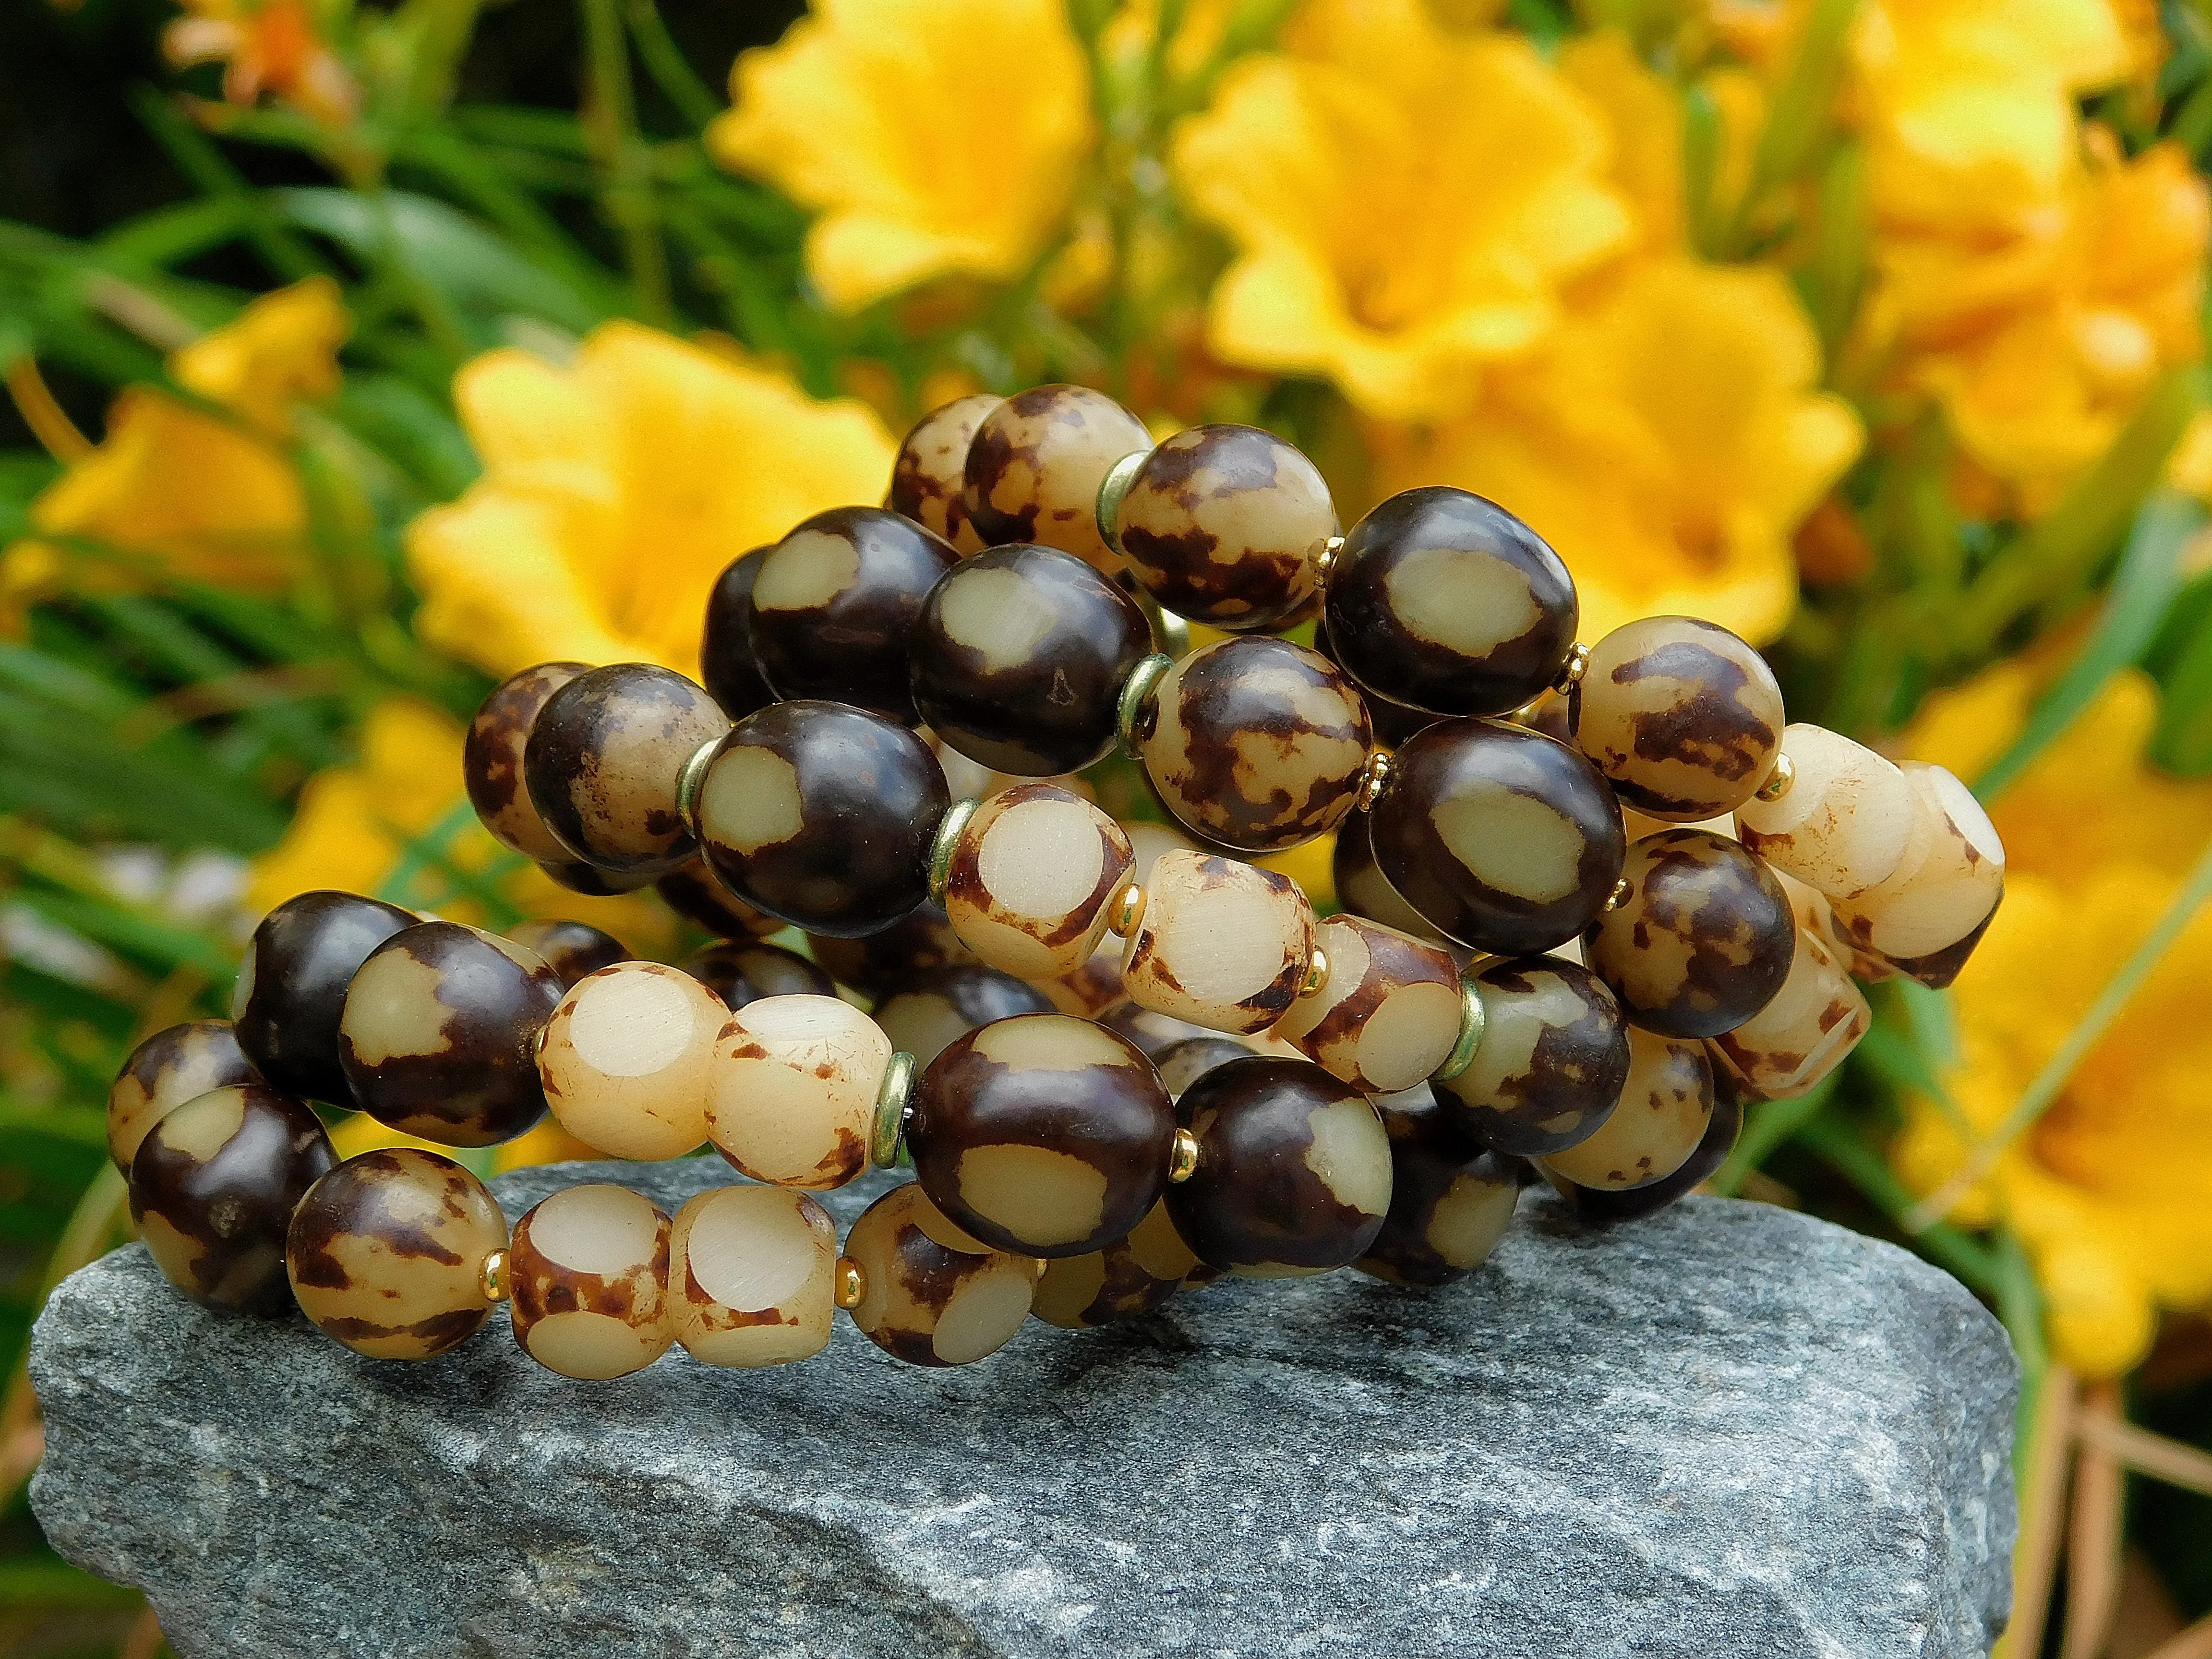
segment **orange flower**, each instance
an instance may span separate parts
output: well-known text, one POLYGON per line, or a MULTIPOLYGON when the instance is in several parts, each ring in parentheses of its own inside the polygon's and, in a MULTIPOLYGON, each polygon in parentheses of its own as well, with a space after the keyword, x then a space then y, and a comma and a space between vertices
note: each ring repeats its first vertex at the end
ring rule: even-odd
POLYGON ((209 61, 227 64, 222 90, 228 101, 250 106, 264 90, 320 120, 335 125, 348 123, 359 112, 360 90, 352 76, 319 34, 307 0, 183 0, 190 15, 170 23, 164 35, 165 55, 179 68, 209 61))

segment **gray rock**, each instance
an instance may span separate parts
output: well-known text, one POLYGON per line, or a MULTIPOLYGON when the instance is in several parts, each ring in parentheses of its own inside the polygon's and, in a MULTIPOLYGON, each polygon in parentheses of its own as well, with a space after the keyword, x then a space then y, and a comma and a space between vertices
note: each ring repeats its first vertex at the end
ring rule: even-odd
MULTIPOLYGON (((170 1291, 136 1246, 74 1275, 38 1322, 32 1366, 49 1434, 33 1502, 56 1547, 93 1571, 144 1588, 183 1656, 306 1656, 1115 1655, 1835 1656, 1982 1655, 2005 1617, 2015 1516, 2008 1455, 2016 1368, 2001 1327, 1952 1279, 1899 1250, 1782 1209, 1704 1198, 1604 1234, 1580 1226, 1547 1194, 1529 1194, 1491 1266, 1461 1285, 1424 1295, 1348 1276, 1211 1286, 1123 1328, 1067 1334, 1036 1323, 995 1358, 963 1370, 918 1371, 879 1353, 842 1320, 828 1355, 774 1372, 715 1372, 678 1352, 631 1380, 580 1385, 538 1370, 495 1325, 452 1357, 416 1367, 362 1361, 304 1325, 209 1314, 170 1291)), ((698 1161, 657 1167, 574 1165, 520 1173, 495 1183, 509 1214, 579 1179, 624 1180, 669 1208, 725 1171, 698 1161)), ((876 1186, 832 1200, 848 1221, 876 1186)))

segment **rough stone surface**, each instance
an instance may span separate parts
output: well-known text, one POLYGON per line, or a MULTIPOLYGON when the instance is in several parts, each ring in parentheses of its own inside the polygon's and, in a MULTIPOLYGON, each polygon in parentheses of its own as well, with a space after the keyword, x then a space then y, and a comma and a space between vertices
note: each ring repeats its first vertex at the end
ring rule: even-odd
MULTIPOLYGON (((828 1355, 776 1372, 715 1372, 677 1352, 633 1379, 581 1385, 538 1370, 495 1323, 453 1356, 416 1367, 362 1361, 304 1326, 205 1312, 172 1292, 135 1246, 70 1279, 39 1322, 32 1364, 50 1435, 33 1501, 56 1547, 94 1571, 145 1588, 182 1656, 415 1656, 974 1655, 1778 1656, 1981 1655, 2005 1614, 2014 1514, 2008 1455, 2015 1370, 2002 1330, 1955 1282, 1897 1249, 1776 1208, 1708 1199, 1601 1234, 1532 1191, 1489 1268, 1443 1292, 1407 1293, 1354 1277, 1220 1285, 1178 1297, 1159 1316, 1100 1333, 1031 1327, 992 1360, 955 1372, 909 1370, 874 1350, 842 1319, 828 1355)), ((495 1183, 508 1214, 577 1179, 624 1179, 668 1207, 727 1172, 698 1161, 657 1167, 573 1165, 520 1173, 495 1183)), ((847 1221, 874 1188, 832 1198, 847 1221)))

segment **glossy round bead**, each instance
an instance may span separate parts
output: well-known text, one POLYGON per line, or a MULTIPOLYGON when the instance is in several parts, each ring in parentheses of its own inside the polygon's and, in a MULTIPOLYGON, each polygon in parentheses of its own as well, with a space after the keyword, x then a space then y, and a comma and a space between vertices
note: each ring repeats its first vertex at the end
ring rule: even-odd
POLYGON ((1966 963, 1995 914, 2003 892, 2005 850, 1986 813, 1965 785, 1941 767, 1908 762, 1901 768, 1917 799, 1913 833, 1906 854, 1889 878, 1861 894, 1832 902, 1834 935, 1853 949, 1935 988, 1948 986, 1966 963))
POLYGON ((1073 971, 1089 958, 1109 928, 1115 900, 1128 884, 1134 855, 1121 827, 1087 799, 1054 785, 1020 785, 980 803, 961 828, 947 860, 943 900, 953 932, 980 961, 1020 977, 1048 980, 1073 971))
POLYGON ((1556 553, 1523 522, 1491 501, 1462 490, 1436 486, 1407 491, 1383 501, 1349 532, 1329 575, 1325 615, 1335 658, 1362 686, 1399 703, 1444 714, 1502 714, 1527 702, 1557 679, 1574 642, 1579 612, 1572 580, 1556 553))
POLYGON ((182 1103, 147 1128, 131 1164, 129 1185, 131 1214, 156 1265, 169 1281, 198 1302, 263 1313, 283 1313, 291 1300, 284 1273, 285 1240, 293 1212, 307 1191, 337 1162, 328 1136, 313 1110, 258 1082, 219 1087, 182 1103))
POLYGON ((952 1221, 988 1245, 1033 1256, 1084 1255, 1126 1237, 1158 1200, 1164 1188, 1176 1122, 1174 1106, 1143 1053, 1126 1039, 1087 1021, 1054 1012, 1003 1019, 956 1039, 921 1073, 905 1139, 919 1181, 935 1205, 952 1221))
POLYGON ((1546 1170, 1585 1188, 1626 1189, 1668 1176, 1691 1156, 1703 1138, 1711 1115, 1715 1093, 1712 1065, 1702 1044, 1638 1030, 1630 1030, 1631 1065, 1618 1106, 1596 1133, 1573 1147, 1542 1158, 1546 1170))
POLYGON ((629 1375, 657 1360, 674 1342, 673 1311, 668 1292, 671 1267, 670 1219, 649 1200, 620 1186, 587 1183, 555 1193, 532 1208, 515 1225, 506 1269, 514 1337, 526 1353, 556 1374, 581 1380, 604 1380, 629 1375))
POLYGON ((560 863, 573 855, 546 825, 527 793, 524 772, 525 749, 536 719, 554 692, 590 668, 585 662, 556 661, 523 670, 492 690, 477 709, 465 742, 462 771, 466 792, 480 820, 497 841, 535 860, 560 863))
POLYGON ((1596 1133, 1620 1100, 1631 1064, 1628 1023, 1613 995, 1589 970, 1555 957, 1522 957, 1489 963, 1472 975, 1486 1015, 1482 1036, 1471 1065, 1457 1076, 1434 1085, 1459 1123, 1496 1152, 1530 1157, 1563 1151, 1596 1133))
POLYGON ((811 932, 853 938, 881 930, 928 897, 927 864, 938 825, 951 805, 941 770, 927 745, 910 731, 882 717, 837 703, 804 701, 779 703, 746 718, 725 738, 706 769, 698 798, 698 820, 706 856, 715 874, 745 903, 811 932))
POLYGON ((1079 386, 1048 385, 1021 392, 988 412, 975 432, 964 464, 965 497, 972 526, 986 544, 1034 543, 1060 548, 1110 574, 1121 568, 1120 557, 1101 538, 1096 517, 1098 492, 1108 471, 1126 455, 1151 447, 1152 438, 1141 422, 1108 396, 1079 386))
POLYGON ((540 860, 537 867, 550 880, 568 890, 589 896, 613 896, 636 891, 654 883, 652 871, 617 873, 579 859, 540 860))
POLYGON ((348 1347, 372 1358, 419 1360, 446 1352, 475 1333, 489 1314, 482 1281, 485 1258, 507 1243, 507 1228, 499 1206, 476 1176, 446 1158, 411 1147, 366 1152, 339 1165, 310 1188, 291 1218, 286 1257, 293 1291, 302 1310, 323 1331, 348 1347))
POLYGON ((1181 822, 1211 841, 1243 849, 1271 850, 1293 846, 1324 833, 1350 815, 1372 746, 1372 727, 1359 691, 1325 657, 1286 640, 1259 636, 1218 641, 1182 658, 1160 680, 1134 726, 1139 759, 1164 803, 1181 822))
POLYGON ((1791 724, 1784 732, 1781 753, 1790 765, 1790 786, 1771 801, 1753 794, 1736 809, 1742 845, 1834 900, 1852 898, 1887 880, 1897 872, 1912 845, 1919 807, 1917 794, 1904 772, 1888 759, 1838 734, 1810 725, 1791 724))
POLYGON ((534 1054, 538 1036, 564 994, 561 980, 539 957, 500 937, 453 922, 423 922, 392 936, 365 961, 348 989, 337 1046, 354 1101, 381 1123, 423 1139, 458 1146, 487 1146, 510 1139, 538 1122, 547 1105, 534 1054))
POLYGON ((732 1012, 764 997, 793 994, 836 996, 836 982, 818 964, 797 953, 775 945, 729 940, 706 946, 684 960, 681 969, 714 994, 732 1012))
POLYGON ((705 1142, 707 1084, 718 1039, 729 1015, 720 997, 688 974, 654 962, 622 963, 592 974, 568 989, 546 1026, 537 1061, 545 1096, 558 1122, 573 1136, 613 1157, 654 1161, 681 1157, 705 1142))
POLYGON ((1370 818, 1362 813, 1346 819, 1338 831, 1332 854, 1332 885, 1342 910, 1420 939, 1435 940, 1442 939, 1432 924, 1393 889, 1376 866, 1372 854, 1370 818))
POLYGON ((1579 1216, 1591 1221, 1603 1223, 1633 1219, 1655 1212, 1688 1194, 1713 1176, 1734 1149, 1742 1125, 1741 1102, 1734 1087, 1716 1087, 1713 1108, 1704 1135, 1688 1158, 1669 1175, 1635 1187, 1620 1189, 1582 1187, 1547 1170, 1548 1177, 1579 1216))
POLYGON ((765 997, 734 1012, 720 1035, 708 1085, 708 1137, 732 1165, 756 1180, 784 1186, 821 1189, 842 1186, 864 1172, 879 1089, 894 1051, 882 1031, 864 1012, 832 996, 799 994, 765 997))
POLYGON ((592 669, 562 685, 548 699, 530 734, 523 766, 530 798, 555 837, 577 858, 617 874, 654 877, 677 867, 693 856, 696 844, 679 811, 678 781, 694 753, 729 730, 727 717, 703 690, 680 674, 649 665, 629 663, 592 669))
POLYGON ((1018 544, 989 550, 961 562, 930 591, 912 633, 911 673, 913 702, 933 732, 957 752, 1000 772, 1047 777, 1082 769, 1109 753, 1116 742, 1118 700, 1132 670, 1154 648, 1150 623, 1133 599, 1090 565, 1057 548, 1018 544))
POLYGON ((1634 622, 1609 634, 1595 647, 1571 701, 1574 741, 1606 775, 1624 803, 1662 821, 1690 822, 1729 812, 1752 796, 1771 769, 1784 728, 1784 703, 1779 684, 1760 653, 1729 629, 1688 617, 1660 617, 1634 622))
POLYGON ((970 1364, 996 1351, 1017 1334, 1030 1312, 1038 1265, 1030 1258, 995 1251, 975 1253, 946 1248, 922 1222, 931 1207, 919 1184, 908 1182, 879 1198, 852 1224, 844 1253, 862 1267, 866 1289, 851 1314, 854 1324, 877 1345, 905 1362, 927 1367, 970 1364))
POLYGON ((1054 1006, 1042 992, 1022 980, 978 963, 968 963, 920 975, 890 991, 876 1006, 872 1015, 896 1050, 913 1054, 917 1067, 927 1067, 953 1040, 994 1022, 1020 1015, 1052 1012, 1054 1006))
POLYGON ((106 1144, 118 1170, 128 1176, 133 1158, 147 1132, 173 1109, 211 1091, 260 1080, 239 1046, 229 1022, 202 1019, 169 1027, 143 1040, 128 1056, 110 1089, 106 1111, 106 1144))
POLYGON ((854 939, 810 933, 805 936, 811 957, 838 981, 874 996, 884 995, 915 976, 935 969, 974 963, 974 954, 955 936, 945 912, 933 902, 925 902, 886 928, 854 939))
POLYGON ((696 1360, 722 1368, 754 1368, 804 1360, 823 1351, 830 1337, 837 1240, 835 1224, 818 1202, 803 1194, 763 1186, 729 1186, 696 1194, 678 1212, 672 1234, 671 1302, 676 1338, 696 1360))
POLYGON ((1377 1109, 1389 1137, 1393 1175, 1389 1209, 1382 1228, 1355 1266, 1364 1273, 1404 1286, 1431 1287, 1455 1281, 1481 1266, 1510 1225, 1518 1200, 1519 1182, 1514 1160, 1486 1150, 1460 1127, 1425 1084, 1377 1100, 1377 1109))
POLYGON ((1189 1179, 1168 1188, 1168 1206, 1176 1231, 1202 1262, 1249 1276, 1280 1277, 1321 1272, 1348 1264, 1365 1252, 1380 1230, 1391 1200, 1391 1150, 1383 1126, 1365 1097, 1306 1061, 1255 1056, 1212 1068, 1184 1091, 1176 1109, 1199 1143, 1198 1167, 1189 1179))
POLYGON ((1296 447, 1254 427, 1223 424, 1190 428, 1162 441, 1141 464, 1119 505, 1115 525, 1119 548, 1141 585, 1165 610, 1230 632, 1275 628, 1303 619, 1318 598, 1317 562, 1339 527, 1330 493, 1318 469, 1296 447))
POLYGON ((850 507, 830 509, 804 521, 776 544, 761 568, 751 594, 749 635, 761 673, 780 697, 820 698, 853 704, 911 726, 919 720, 909 682, 908 644, 926 596, 957 559, 950 544, 912 520, 879 507, 850 507))
POLYGON ((729 720, 735 721, 777 699, 763 674, 750 637, 753 588, 773 547, 760 547, 745 553, 725 568, 710 590, 706 608, 701 653, 702 683, 729 720))
POLYGON ((1458 1039, 1463 1009, 1458 966, 1444 950, 1355 916, 1341 915, 1323 920, 1316 927, 1316 945, 1328 963, 1328 977, 1320 990, 1298 998, 1274 1028, 1274 1033, 1336 1077, 1371 1095, 1395 1093, 1421 1082, 1449 1056, 1458 1039))
POLYGON ((962 556, 975 554, 986 545, 969 522, 965 495, 965 464, 975 430, 1003 400, 994 394, 975 394, 955 399, 926 414, 907 434, 896 454, 886 507, 919 523, 948 542, 962 556))
POLYGON ((1313 914, 1303 893, 1287 875, 1207 854, 1171 850, 1155 862, 1142 915, 1125 945, 1121 972, 1127 996, 1142 1007, 1212 1030, 1243 1034, 1264 1030, 1282 1017, 1304 988, 1313 951, 1313 914))
POLYGON ((1453 720, 1431 726, 1394 756, 1389 787, 1368 817, 1374 860, 1386 878, 1437 931, 1480 950, 1510 955, 1547 950, 1577 935, 1600 913, 1620 873, 1626 847, 1616 802, 1602 776, 1577 751, 1526 729, 1492 720, 1453 720))
POLYGON ((353 1104, 338 1055, 338 1028, 348 987, 356 969, 381 942, 419 921, 412 913, 378 900, 339 891, 317 890, 296 896, 273 908, 257 927, 242 958, 230 1006, 235 1042, 256 1073, 273 1087, 294 1098, 353 1104))
POLYGON ((604 968, 630 960, 632 954, 618 939, 586 923, 562 918, 541 918, 525 921, 506 930, 506 939, 541 958, 566 988, 571 988, 580 979, 604 968))
POLYGON ((1151 1059, 1171 1046, 1188 1041, 1224 1036, 1218 1030, 1148 1010, 1124 1000, 1109 1006, 1095 1016, 1097 1023, 1132 1042, 1151 1059))
POLYGON ((1788 976, 1797 930, 1788 897, 1766 865, 1733 840, 1686 828, 1645 836, 1630 848, 1622 872, 1628 889, 1620 904, 1597 917, 1584 937, 1584 961, 1615 994, 1632 1022, 1666 1036, 1703 1039, 1732 1030, 1767 1006, 1788 976))
POLYGON ((1252 1055, 1255 1051, 1245 1042, 1223 1034, 1207 1033, 1183 1037, 1148 1053, 1162 1084, 1172 1099, 1178 1099, 1191 1085, 1213 1067, 1252 1055))
POLYGON ((1755 1098, 1784 1099, 1802 1097, 1839 1066, 1871 1026, 1871 1012, 1864 995, 1852 980, 1840 948, 1816 933, 1799 928, 1790 971, 1780 990, 1756 1015, 1708 1043, 1714 1061, 1726 1070, 1745 1093, 1755 1098))
POLYGON ((1125 1238, 1098 1251, 1051 1260, 1034 1290, 1031 1311, 1037 1317, 1062 1329, 1091 1328, 1148 1313, 1167 1301, 1199 1262, 1176 1231, 1163 1198, 1125 1238))

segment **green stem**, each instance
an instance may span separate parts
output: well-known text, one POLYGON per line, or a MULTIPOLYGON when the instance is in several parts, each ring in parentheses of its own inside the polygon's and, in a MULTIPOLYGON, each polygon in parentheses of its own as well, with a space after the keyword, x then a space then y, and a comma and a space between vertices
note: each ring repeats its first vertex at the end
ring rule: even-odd
POLYGON ((647 73, 687 125, 695 130, 702 129, 723 110, 722 102, 693 70, 669 32, 653 0, 629 0, 629 30, 647 73))
POLYGON ((1795 1136, 1821 1111, 1833 1096, 1841 1074, 1838 1070, 1804 1095, 1794 1099, 1760 1102, 1750 1111, 1735 1146, 1708 1184, 1711 1192, 1726 1196, 1738 1193, 1747 1177, 1777 1148, 1795 1136))
MULTIPOLYGON (((1881 1156, 1844 1125, 1833 1120, 1816 1117, 1798 1130, 1796 1138, 1847 1178, 1867 1198, 1902 1226, 1911 1198, 1881 1156)), ((1907 1228, 1914 1243, 1930 1259, 1981 1294, 1994 1295, 1999 1269, 1991 1251, 1960 1231, 1939 1224, 1918 1231, 1907 1228)))
POLYGON ((637 128, 626 37, 615 0, 579 0, 588 46, 590 100, 586 123, 605 179, 602 191, 603 208, 623 237, 628 272, 645 319, 665 327, 672 319, 667 269, 645 150, 637 128))
POLYGON ((2025 1251, 2010 1228, 2000 1228, 1994 1239, 1996 1274, 1995 1299, 1997 1311, 2010 1336, 2022 1370, 2016 1409, 2016 1445, 2027 1446, 2039 1390, 2050 1363, 2041 1294, 2025 1251))

